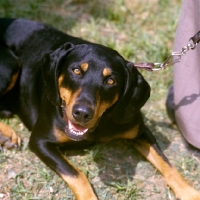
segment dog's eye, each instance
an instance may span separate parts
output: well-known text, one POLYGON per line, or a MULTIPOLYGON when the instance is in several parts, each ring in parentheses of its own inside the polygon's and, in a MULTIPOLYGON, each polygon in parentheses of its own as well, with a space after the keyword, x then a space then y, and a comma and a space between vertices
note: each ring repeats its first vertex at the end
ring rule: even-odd
POLYGON ((81 70, 79 68, 75 68, 74 70, 73 68, 73 72, 77 75, 80 75, 81 74, 81 70))
POLYGON ((110 77, 107 81, 107 84, 112 85, 115 83, 115 80, 111 78, 110 77))

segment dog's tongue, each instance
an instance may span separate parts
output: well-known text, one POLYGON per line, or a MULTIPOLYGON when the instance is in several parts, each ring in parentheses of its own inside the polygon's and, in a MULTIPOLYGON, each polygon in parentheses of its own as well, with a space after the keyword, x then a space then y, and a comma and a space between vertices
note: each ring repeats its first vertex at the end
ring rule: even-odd
POLYGON ((79 132, 86 132, 88 129, 78 124, 76 124, 72 122, 69 120, 68 119, 68 124, 70 131, 71 129, 79 132))

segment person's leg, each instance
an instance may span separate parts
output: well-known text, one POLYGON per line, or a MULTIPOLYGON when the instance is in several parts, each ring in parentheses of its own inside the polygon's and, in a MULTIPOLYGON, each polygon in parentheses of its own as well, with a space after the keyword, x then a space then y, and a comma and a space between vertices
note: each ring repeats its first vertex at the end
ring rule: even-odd
MULTIPOLYGON (((197 45, 196 49, 188 51, 186 55, 182 57, 181 62, 174 65, 174 107, 176 122, 182 134, 187 141, 195 147, 200 148, 200 45, 197 45)), ((190 37, 191 37, 200 30, 200 0, 184 0, 183 2, 180 19, 177 30, 175 40, 174 47, 174 51, 180 51, 182 47, 186 45, 190 37)))

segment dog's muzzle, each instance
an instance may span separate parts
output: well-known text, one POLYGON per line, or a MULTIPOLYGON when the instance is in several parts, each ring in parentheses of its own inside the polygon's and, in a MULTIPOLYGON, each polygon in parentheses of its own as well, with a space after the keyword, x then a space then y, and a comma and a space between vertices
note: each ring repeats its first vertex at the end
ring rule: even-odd
POLYGON ((66 106, 64 100, 62 103, 63 118, 66 124, 65 131, 68 137, 73 140, 78 141, 80 141, 86 139, 87 135, 87 134, 89 131, 89 129, 83 125, 87 123, 87 122, 91 120, 94 115, 94 113, 93 109, 86 106, 84 106, 80 104, 75 104, 73 107, 72 111, 72 115, 74 119, 74 121, 69 120, 66 114, 66 106))

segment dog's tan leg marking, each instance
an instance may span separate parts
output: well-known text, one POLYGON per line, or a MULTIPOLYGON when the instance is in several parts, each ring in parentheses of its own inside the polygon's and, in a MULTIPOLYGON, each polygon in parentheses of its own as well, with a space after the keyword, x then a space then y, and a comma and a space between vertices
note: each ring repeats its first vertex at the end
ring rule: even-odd
POLYGON ((200 200, 200 193, 187 183, 181 175, 171 164, 164 160, 162 156, 156 151, 156 149, 147 142, 143 140, 137 139, 133 144, 136 149, 149 161, 159 170, 164 177, 166 181, 166 182, 169 186, 174 192, 175 194, 177 199, 182 200, 200 200))
POLYGON ((97 200, 97 198, 93 191, 93 190, 90 184, 87 179, 83 173, 79 172, 79 175, 77 176, 71 177, 73 176, 62 175, 61 173, 61 176, 63 179, 69 186, 73 192, 77 200, 97 200))
POLYGON ((14 147, 20 147, 21 145, 21 141, 20 137, 16 134, 14 130, 7 125, 1 122, 0 123, 0 146, 2 146, 7 149, 10 149, 14 147))
MULTIPOLYGON (((76 198, 76 200, 97 200, 97 198, 88 180, 84 174, 80 171, 77 168, 76 170, 78 173, 78 175, 74 175, 74 176, 69 174, 65 174, 59 173, 59 174, 62 178, 68 185, 74 194, 76 198)), ((69 163, 67 159, 65 157, 66 162, 68 162, 69 163)))

